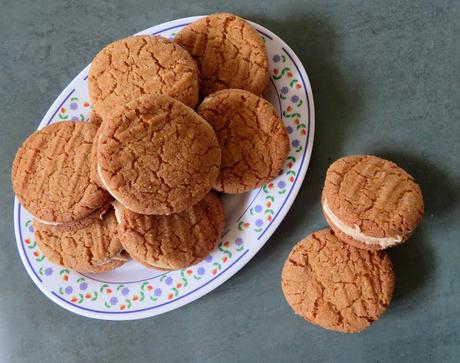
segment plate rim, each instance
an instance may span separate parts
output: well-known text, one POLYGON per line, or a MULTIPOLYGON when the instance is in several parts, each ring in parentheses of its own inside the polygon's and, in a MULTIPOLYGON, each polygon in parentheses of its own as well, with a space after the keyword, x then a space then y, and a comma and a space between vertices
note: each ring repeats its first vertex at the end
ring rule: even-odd
MULTIPOLYGON (((78 315, 95 319, 116 321, 135 320, 156 316, 179 308, 204 296, 224 283, 244 267, 260 250, 267 242, 282 222, 292 206, 303 183, 310 164, 314 141, 315 129, 315 111, 313 94, 311 84, 307 73, 301 61, 289 45, 277 35, 260 24, 249 21, 256 29, 282 44, 286 49, 301 76, 308 103, 308 137, 297 177, 296 183, 281 207, 277 216, 258 239, 264 237, 262 242, 250 250, 246 251, 225 270, 226 274, 222 273, 209 280, 205 285, 201 285, 200 291, 193 290, 179 300, 175 301, 152 314, 150 310, 138 311, 110 312, 104 313, 91 311, 71 304, 55 295, 48 289, 44 285, 32 269, 25 252, 20 229, 18 214, 20 206, 18 200, 14 196, 14 207, 13 214, 16 242, 21 260, 26 270, 34 283, 42 293, 55 303, 65 309, 78 315)), ((55 115, 54 109, 59 109, 68 97, 70 90, 74 89, 73 82, 89 71, 90 63, 78 73, 61 92, 48 109, 39 124, 37 131, 49 124, 55 115)), ((180 18, 152 26, 135 34, 137 35, 155 32, 163 32, 171 29, 171 25, 179 26, 179 22, 186 24, 199 19, 207 15, 200 15, 180 18)))

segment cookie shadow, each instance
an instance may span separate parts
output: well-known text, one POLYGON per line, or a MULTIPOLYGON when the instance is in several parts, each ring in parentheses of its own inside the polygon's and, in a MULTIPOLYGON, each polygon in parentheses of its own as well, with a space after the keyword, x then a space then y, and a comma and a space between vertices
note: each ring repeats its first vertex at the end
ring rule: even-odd
POLYGON ((409 153, 380 150, 376 150, 374 154, 384 158, 393 161, 413 176, 421 188, 425 205, 425 219, 449 213, 459 202, 459 196, 460 183, 453 179, 449 178, 448 174, 436 165, 421 157, 409 153))
MULTIPOLYGON (((391 258, 396 278, 396 283, 392 302, 395 306, 402 305, 411 301, 418 295, 423 293, 429 282, 433 278, 436 267, 432 247, 430 243, 425 239, 423 228, 421 228, 406 242, 399 246, 389 249, 388 252, 391 258)), ((413 308, 412 304, 409 305, 413 308)))
POLYGON ((396 283, 393 301, 397 304, 402 304, 412 301, 412 298, 422 293, 433 277, 437 267, 434 254, 432 241, 428 238, 425 226, 431 218, 448 213, 459 203, 459 196, 457 192, 460 188, 460 184, 450 178, 446 172, 439 167, 423 157, 411 153, 389 150, 375 149, 371 153, 394 162, 404 169, 415 178, 416 182, 420 185, 424 199, 425 212, 420 225, 416 232, 406 243, 388 250, 393 263, 396 276, 396 283))

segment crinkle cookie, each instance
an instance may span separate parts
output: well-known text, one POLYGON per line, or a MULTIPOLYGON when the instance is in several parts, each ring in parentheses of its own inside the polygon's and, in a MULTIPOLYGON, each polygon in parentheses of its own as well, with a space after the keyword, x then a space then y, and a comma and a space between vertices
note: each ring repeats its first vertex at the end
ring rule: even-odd
POLYGON ((99 209, 111 198, 109 194, 98 186, 91 178, 91 155, 92 144, 98 128, 94 125, 87 122, 64 121, 52 124, 34 133, 28 137, 19 149, 14 160, 12 171, 12 180, 13 188, 19 201, 35 218, 47 223, 65 223, 74 222, 87 216, 99 209))
POLYGON ((206 96, 216 91, 228 88, 237 88, 247 90, 259 95, 263 93, 268 84, 269 79, 268 60, 265 45, 261 37, 249 23, 240 17, 227 13, 220 13, 208 16, 192 23, 184 28, 176 35, 174 42, 188 50, 198 64, 200 72, 200 91, 202 96, 206 96))
POLYGON ((210 190, 218 175, 221 161, 221 152, 214 130, 204 119, 182 103, 170 97, 162 95, 147 95, 130 102, 109 117, 104 119, 97 144, 98 171, 101 181, 112 196, 127 208, 134 212, 144 214, 166 214, 178 213, 192 206, 203 198, 210 190))
POLYGON ((175 98, 193 108, 197 104, 199 95, 199 87, 198 68, 196 63, 188 52, 177 44, 171 43, 164 37, 144 35, 142 36, 133 36, 115 41, 107 46, 97 54, 92 63, 90 68, 88 80, 89 93, 96 112, 104 119, 106 117, 120 106, 145 94, 164 94, 175 98))
POLYGON ((70 226, 54 226, 43 224, 36 220, 33 221, 35 232, 35 237, 39 247, 46 257, 52 262, 83 273, 94 273, 110 271, 124 264, 128 258, 124 253, 120 241, 118 230, 118 226, 113 209, 105 213, 102 217, 96 216, 90 217, 86 223, 70 226))
POLYGON ((311 234, 294 246, 284 265, 282 273, 282 290, 287 301, 294 311, 308 321, 324 328, 341 332, 354 333, 367 328, 382 315, 390 304, 395 282, 391 261, 386 251, 369 251, 356 248, 337 239, 332 230, 325 229, 311 234))
POLYGON ((157 215, 141 215, 122 208, 116 207, 120 225, 120 233, 123 246, 132 258, 146 266, 169 270, 184 268, 199 262, 207 256, 216 246, 220 239, 224 226, 224 214, 220 199, 211 191, 206 197, 192 207, 180 213, 165 216, 157 215))
POLYGON ((279 175, 289 152, 289 140, 287 132, 282 121, 278 116, 273 106, 267 101, 247 91, 235 89, 228 89, 211 94, 202 102, 198 109, 198 113, 211 124, 215 131, 222 151, 222 161, 219 175, 213 186, 216 190, 228 193, 241 193, 259 187, 279 175))
POLYGON ((421 189, 412 176, 392 162, 373 156, 364 155, 344 157, 334 162, 328 169, 322 196, 322 202, 323 212, 329 224, 339 238, 355 247, 374 250, 383 249, 402 243, 413 233, 420 221, 424 211, 424 204, 421 189))

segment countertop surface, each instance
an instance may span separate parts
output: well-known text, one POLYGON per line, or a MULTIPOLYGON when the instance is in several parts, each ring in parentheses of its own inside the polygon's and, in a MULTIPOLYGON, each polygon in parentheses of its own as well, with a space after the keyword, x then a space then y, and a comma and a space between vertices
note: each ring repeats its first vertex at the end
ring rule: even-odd
POLYGON ((459 35, 460 1, 322 1, 276 0, 214 1, 18 1, 2 0, 0 14, 0 203, 0 362, 281 362, 426 362, 460 362, 460 95, 460 58, 459 35), (122 322, 99 321, 78 316, 56 305, 37 289, 21 263, 16 246, 13 224, 13 194, 10 181, 11 164, 18 146, 34 129, 58 94, 105 44, 159 23, 178 18, 227 10, 257 22, 275 32, 289 44, 303 62, 312 83, 316 109, 316 134, 311 164, 297 199, 283 222, 260 252, 234 277, 206 296, 177 310, 150 319, 122 322), (283 298, 280 285, 280 275, 283 263, 293 245, 307 234, 326 226, 320 208, 320 195, 327 166, 336 159, 348 154, 374 154, 393 160, 413 175, 420 184, 425 197, 426 211, 422 223, 408 243, 389 251, 395 267, 397 282, 391 306, 378 322, 361 334, 349 335, 328 331, 307 323, 294 314, 283 298))

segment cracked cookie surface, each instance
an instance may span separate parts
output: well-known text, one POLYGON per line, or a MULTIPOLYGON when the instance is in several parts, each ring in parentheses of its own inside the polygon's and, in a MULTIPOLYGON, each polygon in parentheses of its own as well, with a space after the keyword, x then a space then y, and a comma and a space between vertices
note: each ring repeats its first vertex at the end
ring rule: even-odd
POLYGON ((88 120, 88 122, 97 126, 98 127, 101 125, 103 120, 102 119, 95 111, 96 110, 92 110, 90 113, 88 120))
POLYGON ((84 273, 95 273, 109 271, 114 269, 122 265, 127 261, 127 257, 123 255, 118 230, 118 226, 113 209, 105 213, 101 218, 98 216, 91 217, 91 220, 81 224, 72 226, 55 226, 45 225, 35 220, 33 222, 35 233, 35 237, 41 250, 50 261, 71 269, 84 273))
POLYGON ((197 104, 199 95, 198 72, 197 64, 186 50, 162 37, 145 35, 143 36, 133 36, 116 41, 110 44, 97 54, 92 63, 89 71, 88 86, 91 100, 97 113, 104 118, 114 111, 117 107, 145 94, 164 94, 176 98, 192 108, 197 104))
MULTIPOLYGON (((98 142, 100 135, 100 126, 102 125, 102 121, 98 126, 98 129, 93 141, 93 143, 90 156, 91 164, 90 176, 92 181, 99 186, 102 190, 107 190, 104 184, 101 180, 99 174, 98 168, 97 153, 97 148, 98 142)), ((111 199, 113 200, 112 196, 111 199)))
POLYGON ((222 151, 222 161, 219 175, 213 186, 216 190, 228 193, 242 193, 261 186, 278 175, 281 171, 289 151, 289 139, 285 128, 272 105, 267 101, 247 91, 234 89, 229 89, 217 92, 207 97, 198 108, 198 113, 211 124, 215 131, 222 151))
POLYGON ((247 90, 260 95, 265 89, 269 81, 268 60, 265 45, 261 37, 253 27, 243 19, 232 14, 224 13, 210 15, 194 22, 180 30, 173 41, 188 50, 198 64, 200 72, 200 92, 203 97, 222 89, 229 88, 238 88, 247 90))
POLYGON ((294 311, 308 321, 327 329, 348 333, 358 332, 368 327, 384 313, 390 303, 394 287, 394 274, 390 258, 385 251, 368 251, 359 249, 339 241, 330 229, 324 229, 308 236, 294 246, 284 265, 282 273, 282 287, 285 298, 294 311))
POLYGON ((359 248, 370 249, 382 249, 403 242, 414 232, 422 217, 424 210, 424 204, 421 189, 412 176, 394 163, 374 156, 361 155, 344 157, 334 162, 328 169, 322 196, 323 212, 331 227, 342 240, 359 248), (329 209, 343 224, 356 230, 354 238, 340 229, 326 213, 325 204, 329 209), (376 241, 369 241, 365 244, 363 235, 378 238, 395 238, 392 242, 385 245, 376 241))
POLYGON ((207 256, 216 246, 220 239, 224 226, 224 214, 220 199, 211 191, 206 197, 192 207, 180 213, 166 216, 154 215, 143 215, 132 212, 126 209, 119 210, 120 225, 119 229, 123 246, 132 258, 146 266, 154 267, 167 270, 184 268, 199 262, 207 256))
POLYGON ((110 195, 93 182, 90 176, 91 164, 90 154, 94 137, 97 131, 97 126, 84 122, 63 121, 55 123, 35 132, 27 138, 17 152, 12 169, 12 180, 13 188, 21 204, 35 217, 46 222, 63 223, 76 221, 87 216, 99 208, 110 199, 110 195))
POLYGON ((141 214, 166 214, 177 213, 189 208, 200 200, 208 193, 215 181, 219 172, 221 154, 218 142, 214 131, 208 123, 191 109, 180 102, 163 95, 141 96, 143 97, 129 103, 110 117, 105 119, 100 129, 100 137, 98 141, 97 154, 99 172, 102 181, 113 196, 128 209, 141 214))

